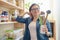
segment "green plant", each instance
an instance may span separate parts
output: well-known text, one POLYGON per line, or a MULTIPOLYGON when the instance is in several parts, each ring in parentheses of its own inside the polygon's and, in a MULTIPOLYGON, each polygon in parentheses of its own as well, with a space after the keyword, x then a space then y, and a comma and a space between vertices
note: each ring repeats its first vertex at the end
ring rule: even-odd
POLYGON ((24 6, 28 11, 30 4, 30 2, 29 2, 25 4, 24 6))

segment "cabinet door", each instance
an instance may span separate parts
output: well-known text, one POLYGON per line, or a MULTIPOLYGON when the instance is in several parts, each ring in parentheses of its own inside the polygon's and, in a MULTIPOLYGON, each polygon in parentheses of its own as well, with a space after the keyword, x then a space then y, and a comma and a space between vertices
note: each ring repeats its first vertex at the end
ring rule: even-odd
POLYGON ((55 22, 51 22, 51 26, 52 32, 52 37, 50 37, 50 40, 56 40, 56 31, 55 22))

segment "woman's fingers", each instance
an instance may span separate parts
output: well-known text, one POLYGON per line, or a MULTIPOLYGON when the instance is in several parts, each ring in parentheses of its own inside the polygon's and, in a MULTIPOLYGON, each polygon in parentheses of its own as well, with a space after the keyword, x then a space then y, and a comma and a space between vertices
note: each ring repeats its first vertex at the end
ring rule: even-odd
POLYGON ((48 32, 48 29, 46 25, 45 24, 43 28, 42 26, 42 31, 44 32, 48 32))
POLYGON ((45 32, 46 28, 44 27, 43 26, 41 30, 44 32, 45 32))

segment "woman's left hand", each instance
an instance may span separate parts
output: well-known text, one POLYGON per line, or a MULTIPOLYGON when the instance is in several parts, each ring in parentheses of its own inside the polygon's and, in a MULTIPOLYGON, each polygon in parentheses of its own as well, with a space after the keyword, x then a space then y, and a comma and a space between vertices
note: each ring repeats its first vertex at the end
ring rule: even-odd
POLYGON ((48 29, 46 25, 44 25, 45 29, 45 33, 46 33, 48 37, 49 35, 48 29))

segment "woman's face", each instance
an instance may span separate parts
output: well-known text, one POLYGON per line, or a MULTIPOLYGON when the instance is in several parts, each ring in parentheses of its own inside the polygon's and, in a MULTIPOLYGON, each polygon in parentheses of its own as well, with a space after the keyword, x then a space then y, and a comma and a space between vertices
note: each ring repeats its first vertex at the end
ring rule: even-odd
POLYGON ((40 10, 39 6, 35 5, 31 8, 31 13, 33 17, 39 16, 40 14, 40 10))

